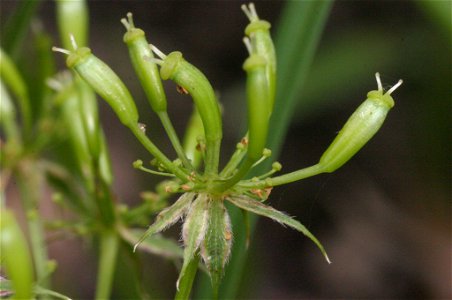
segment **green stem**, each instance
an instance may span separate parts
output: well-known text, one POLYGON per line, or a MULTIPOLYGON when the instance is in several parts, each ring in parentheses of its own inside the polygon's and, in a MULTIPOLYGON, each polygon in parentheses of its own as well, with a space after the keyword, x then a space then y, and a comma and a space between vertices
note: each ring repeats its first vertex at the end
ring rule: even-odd
POLYGON ((119 244, 119 239, 115 231, 111 230, 107 230, 102 233, 100 239, 100 256, 97 279, 96 292, 95 299, 102 300, 109 299, 111 291, 112 283, 114 276, 114 272, 116 263, 119 244))
POLYGON ((206 139, 206 146, 205 167, 205 173, 208 175, 217 175, 218 171, 219 162, 220 146, 221 139, 216 140, 212 140, 206 139))
MULTIPOLYGON (((246 145, 244 144, 239 143, 238 145, 242 144, 242 147, 237 146, 237 148, 226 165, 223 169, 220 174, 221 177, 226 177, 230 175, 235 170, 242 160, 246 154, 246 145)), ((247 138, 247 134, 243 139, 247 138)))
POLYGON ((163 164, 166 169, 184 182, 188 181, 187 180, 187 174, 182 170, 174 165, 155 145, 145 134, 142 130, 140 130, 138 126, 129 126, 129 127, 133 133, 144 147, 161 163, 163 164))
POLYGON ((51 286, 47 264, 48 260, 47 249, 45 242, 43 225, 39 216, 38 208, 42 186, 41 177, 38 166, 35 165, 33 161, 24 161, 20 166, 18 175, 19 187, 22 199, 27 215, 27 225, 29 233, 32 254, 36 272, 36 278, 40 285, 45 288, 51 288, 51 286))
POLYGON ((238 170, 234 175, 234 176, 227 180, 227 181, 217 184, 213 189, 214 191, 219 192, 223 192, 227 190, 232 187, 244 177, 249 171, 255 162, 254 160, 250 160, 248 156, 244 162, 243 162, 238 170))
POLYGON ((191 261, 188 266, 183 277, 181 279, 179 285, 179 289, 176 294, 174 299, 177 300, 184 300, 189 299, 189 298, 193 284, 198 268, 200 257, 198 253, 191 261))
POLYGON ((183 164, 187 169, 192 170, 194 169, 187 157, 174 128, 172 124, 168 115, 167 111, 163 111, 158 113, 158 115, 165 130, 178 156, 181 160, 183 164))
POLYGON ((263 188, 271 186, 276 186, 285 184, 293 182, 324 173, 324 168, 319 164, 317 164, 312 166, 302 169, 289 173, 279 176, 258 181, 251 181, 240 183, 240 187, 249 188, 247 189, 256 188, 263 188))

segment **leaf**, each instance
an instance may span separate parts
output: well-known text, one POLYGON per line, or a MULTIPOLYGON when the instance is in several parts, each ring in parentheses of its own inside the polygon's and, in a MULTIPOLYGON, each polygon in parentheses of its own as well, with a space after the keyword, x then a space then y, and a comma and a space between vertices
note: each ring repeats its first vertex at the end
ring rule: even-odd
POLYGON ((184 215, 188 208, 195 195, 194 193, 185 193, 171 206, 165 209, 157 216, 155 221, 138 241, 135 245, 133 251, 136 251, 136 248, 149 236, 164 230, 176 222, 184 215))
POLYGON ((232 234, 230 218, 222 199, 214 198, 210 200, 209 213, 209 225, 206 237, 205 237, 204 242, 201 246, 201 255, 208 269, 211 279, 214 295, 217 295, 219 286, 224 273, 224 268, 230 256, 232 245, 232 234))
POLYGON ((24 50, 25 47, 21 48, 22 42, 26 39, 28 30, 30 26, 30 22, 33 17, 39 6, 41 1, 20 1, 18 6, 15 10, 9 17, 7 23, 3 29, 2 34, 1 43, 9 53, 13 54, 14 58, 18 58, 20 50, 24 50))
POLYGON ((184 275, 187 268, 189 264, 195 255, 198 248, 205 236, 207 230, 208 224, 208 198, 206 194, 200 194, 197 198, 193 203, 190 208, 183 226, 182 234, 185 246, 184 251, 184 258, 183 265, 176 284, 178 291, 179 289, 179 283, 181 279, 184 275))
POLYGON ((299 231, 312 240, 317 246, 320 250, 324 256, 328 263, 331 263, 325 250, 321 243, 317 239, 306 227, 296 220, 282 212, 279 211, 269 206, 263 204, 248 197, 240 196, 232 197, 226 199, 238 207, 249 211, 262 216, 268 217, 282 224, 293 228, 299 231))
MULTIPOLYGON (((183 256, 183 252, 178 243, 171 239, 163 237, 158 234, 154 235, 146 238, 140 245, 140 250, 153 254, 162 256, 168 258, 177 259, 181 259, 183 256)), ((131 229, 121 228, 120 233, 122 238, 130 244, 135 245, 139 239, 146 232, 141 229, 131 229)))
POLYGON ((43 296, 49 296, 55 299, 71 300, 72 299, 67 296, 62 294, 55 291, 44 288, 37 285, 36 285, 34 289, 36 295, 45 297, 43 296))
MULTIPOLYGON (((52 298, 59 299, 69 300, 72 299, 68 297, 55 291, 44 288, 38 285, 35 285, 33 289, 35 294, 39 296, 51 296, 52 298)), ((0 299, 7 298, 8 298, 14 295, 14 292, 11 281, 2 277, 0 277, 0 299)))

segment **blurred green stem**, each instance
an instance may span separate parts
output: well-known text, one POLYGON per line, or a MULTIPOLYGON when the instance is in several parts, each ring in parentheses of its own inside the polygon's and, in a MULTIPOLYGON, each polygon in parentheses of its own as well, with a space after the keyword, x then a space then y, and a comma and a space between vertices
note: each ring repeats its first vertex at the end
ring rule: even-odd
POLYGON ((47 265, 48 259, 43 227, 40 217, 39 210, 39 203, 42 187, 42 182, 41 173, 38 171, 40 167, 30 160, 24 160, 19 167, 18 182, 22 200, 27 214, 27 223, 31 245, 31 249, 35 267, 37 282, 43 287, 49 289, 51 288, 51 284, 49 276, 49 271, 47 265))
POLYGON ((114 230, 107 229, 101 233, 100 238, 100 255, 98 271, 95 300, 102 300, 109 299, 110 297, 112 285, 116 263, 119 244, 119 238, 114 230))
POLYGON ((176 294, 174 299, 177 300, 184 300, 189 299, 190 293, 192 289, 192 287, 198 268, 200 257, 199 255, 195 255, 195 256, 191 261, 188 266, 183 277, 182 277, 180 282, 179 284, 179 288, 176 294))
POLYGON ((159 112, 158 115, 165 130, 179 158, 182 162, 185 168, 190 169, 188 170, 193 170, 193 167, 185 154, 184 150, 173 126, 167 112, 163 111, 164 112, 159 112))

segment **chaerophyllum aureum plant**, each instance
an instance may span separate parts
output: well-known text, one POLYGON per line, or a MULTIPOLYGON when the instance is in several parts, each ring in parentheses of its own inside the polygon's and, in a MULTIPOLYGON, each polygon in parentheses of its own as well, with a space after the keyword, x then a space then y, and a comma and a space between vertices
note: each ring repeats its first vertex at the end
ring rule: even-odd
POLYGON ((185 60, 181 52, 175 51, 166 55, 147 41, 144 31, 135 26, 131 14, 121 21, 127 30, 123 39, 128 48, 132 64, 151 107, 160 120, 177 154, 177 159, 171 159, 156 146, 146 135, 144 124, 139 123, 139 114, 130 92, 113 70, 86 47, 79 47, 72 37, 72 51, 54 47, 53 50, 67 54, 67 66, 80 76, 109 104, 121 121, 136 137, 154 158, 150 167, 145 167, 140 159, 133 164, 135 168, 154 174, 169 177, 165 184, 165 191, 181 195, 172 205, 162 210, 135 246, 134 251, 148 237, 163 231, 179 220, 183 219, 182 236, 184 246, 183 263, 177 283, 177 289, 189 266, 200 254, 211 279, 214 293, 217 293, 224 271, 225 266, 231 254, 233 231, 225 201, 245 211, 269 218, 299 231, 314 242, 328 262, 330 261, 323 246, 313 234, 297 220, 265 204, 273 187, 296 181, 316 175, 335 171, 344 164, 371 139, 381 126, 388 112, 395 105, 391 93, 402 84, 401 80, 385 93, 378 72, 376 76, 378 89, 368 93, 367 98, 350 117, 316 165, 278 176, 273 175, 281 169, 281 163, 274 162, 270 171, 252 178, 246 177, 250 170, 271 155, 271 150, 265 148, 270 119, 275 102, 277 67, 274 47, 270 33, 270 23, 259 18, 252 3, 241 7, 249 20, 243 40, 249 54, 243 65, 246 76, 246 93, 248 117, 248 132, 237 145, 236 149, 224 167, 220 168, 220 149, 222 137, 222 123, 220 106, 211 84, 201 71, 185 60), (161 79, 173 81, 180 93, 190 95, 196 108, 190 122, 192 126, 182 144, 176 133, 167 112, 167 101, 161 79))

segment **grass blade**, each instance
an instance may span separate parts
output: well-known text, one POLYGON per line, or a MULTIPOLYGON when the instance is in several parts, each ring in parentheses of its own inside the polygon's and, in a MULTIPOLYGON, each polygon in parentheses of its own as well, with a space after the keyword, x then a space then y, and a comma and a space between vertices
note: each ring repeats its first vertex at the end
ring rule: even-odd
POLYGON ((30 22, 37 9, 38 5, 40 4, 40 0, 36 0, 34 1, 21 1, 19 5, 11 16, 8 20, 4 30, 2 33, 1 43, 4 48, 6 52, 10 54, 14 60, 18 57, 19 53, 19 49, 25 49, 20 45, 25 39, 30 22))

